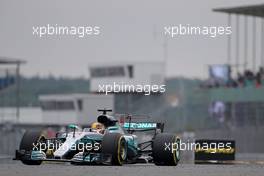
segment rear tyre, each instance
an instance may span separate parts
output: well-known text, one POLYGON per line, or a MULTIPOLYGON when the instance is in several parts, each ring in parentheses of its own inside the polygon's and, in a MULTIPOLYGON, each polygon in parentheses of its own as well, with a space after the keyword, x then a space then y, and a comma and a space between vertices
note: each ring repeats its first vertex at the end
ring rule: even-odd
POLYGON ((162 134, 157 134, 153 142, 153 160, 155 164, 155 165, 166 166, 176 166, 178 163, 180 159, 180 140, 176 135, 172 134, 164 133, 160 133, 162 134))
POLYGON ((111 156, 111 164, 114 165, 120 166, 123 165, 127 157, 127 144, 125 139, 123 135, 118 133, 108 133, 104 135, 102 142, 102 154, 110 154, 111 156))
MULTIPOLYGON (((32 151, 34 146, 33 143, 36 144, 39 142, 44 142, 45 140, 45 136, 43 132, 41 131, 26 131, 21 140, 19 149, 22 150, 28 151, 32 151)), ((22 159, 21 161, 23 164, 30 165, 39 165, 43 162, 42 161, 34 160, 26 160, 22 159)))

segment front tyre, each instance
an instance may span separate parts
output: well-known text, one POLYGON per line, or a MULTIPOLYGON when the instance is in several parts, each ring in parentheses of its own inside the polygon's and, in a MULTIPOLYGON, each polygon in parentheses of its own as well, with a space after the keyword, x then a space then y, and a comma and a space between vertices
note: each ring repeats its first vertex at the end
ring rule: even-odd
POLYGON ((176 135, 172 134, 164 133, 160 133, 162 134, 157 134, 153 142, 153 160, 155 164, 155 165, 166 166, 176 166, 178 163, 180 159, 180 140, 176 135))
MULTIPOLYGON (((43 132, 41 131, 37 131, 37 130, 35 131, 26 131, 21 140, 19 149, 22 150, 28 151, 32 151, 34 146, 33 144, 35 144, 39 142, 44 142, 45 140, 45 136, 43 132)), ((42 161, 38 160, 28 160, 22 159, 21 162, 26 165, 39 165, 43 162, 42 161)))
POLYGON ((102 142, 102 154, 110 154, 111 156, 111 164, 113 165, 122 166, 125 161, 127 157, 127 144, 125 139, 123 135, 118 133, 108 133, 104 135, 102 142))

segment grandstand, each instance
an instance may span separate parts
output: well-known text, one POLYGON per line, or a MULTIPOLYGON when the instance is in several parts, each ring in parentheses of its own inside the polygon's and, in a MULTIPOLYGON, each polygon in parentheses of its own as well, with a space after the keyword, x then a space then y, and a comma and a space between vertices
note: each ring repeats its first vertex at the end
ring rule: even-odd
MULTIPOLYGON (((263 137, 264 117, 264 86, 264 75, 263 71, 264 61, 264 4, 252 5, 239 7, 217 8, 212 10, 215 12, 219 12, 227 14, 228 18, 228 26, 232 26, 234 30, 232 34, 227 37, 227 61, 223 65, 223 73, 225 69, 225 65, 230 68, 227 77, 228 78, 226 84, 218 84, 206 86, 201 86, 200 90, 196 93, 205 95, 203 101, 201 98, 200 105, 201 110, 206 107, 201 104, 208 106, 207 112, 208 116, 208 122, 206 122, 204 130, 196 131, 196 137, 212 138, 216 137, 220 138, 235 139, 237 144, 237 152, 242 153, 263 153, 264 144, 263 140, 259 140, 263 137), (213 119, 214 123, 210 123, 213 119)), ((216 77, 211 77, 209 78, 213 79, 216 77)), ((221 74, 221 76, 226 74, 221 74)))
MULTIPOLYGON (((264 50, 263 52, 264 44, 264 37, 263 39, 264 31, 264 4, 259 4, 261 5, 254 5, 238 7, 226 8, 219 8, 213 9, 213 11, 218 12, 226 13, 228 16, 228 25, 232 25, 232 16, 236 16, 235 24, 236 33, 235 31, 236 37, 233 39, 236 39, 236 45, 234 49, 235 49, 236 55, 235 54, 236 65, 240 65, 241 63, 241 58, 245 59, 244 60, 244 68, 247 68, 249 62, 249 58, 251 58, 253 71, 256 71, 257 67, 257 46, 258 45, 257 41, 257 37, 262 38, 261 39, 260 48, 260 60, 261 66, 264 66, 264 50), (244 49, 243 57, 240 57, 240 45, 241 41, 240 37, 241 29, 240 31, 241 26, 240 21, 241 23, 241 18, 243 18, 244 24, 244 44, 243 51, 244 49), (247 29, 250 27, 253 29, 251 31, 253 35, 251 36, 252 42, 248 41, 249 35, 250 30, 247 29), (257 22, 258 19, 260 24, 261 22, 261 28, 259 34, 257 27, 258 27, 257 22), (252 56, 248 56, 248 52, 251 47, 252 52, 252 56), (251 16, 252 26, 250 26, 249 22, 251 16), (257 36, 257 32, 259 35, 260 36, 257 36), (253 44, 248 44, 251 43, 253 44)), ((229 36, 228 41, 227 49, 228 53, 228 61, 230 64, 232 57, 231 59, 231 54, 232 50, 231 45, 232 36, 229 36)))
POLYGON ((216 88, 209 90, 210 97, 210 101, 221 101, 225 103, 229 112, 229 118, 233 120, 233 125, 239 126, 260 125, 264 125, 264 113, 263 109, 264 101, 264 95, 263 93, 264 89, 263 85, 264 77, 263 71, 264 61, 264 3, 259 5, 252 5, 239 7, 223 8, 217 8, 212 10, 215 12, 220 12, 228 15, 228 25, 234 25, 236 30, 232 35, 228 37, 227 46, 227 61, 228 65, 232 65, 232 61, 235 61, 235 67, 237 75, 243 70, 245 74, 238 79, 235 88, 228 89, 224 88, 216 88), (233 39, 235 42, 235 46, 230 45, 233 39), (241 21, 245 29, 241 30, 241 21), (232 16, 236 17, 234 23, 232 20, 232 16), (236 53, 232 59, 232 52, 236 53), (238 68, 241 64, 244 68, 238 68), (260 42, 256 39, 260 38, 260 42), (241 36, 244 38, 241 41, 241 36), (253 54, 250 57, 249 53, 253 54), (244 35, 242 35, 242 31, 244 35))

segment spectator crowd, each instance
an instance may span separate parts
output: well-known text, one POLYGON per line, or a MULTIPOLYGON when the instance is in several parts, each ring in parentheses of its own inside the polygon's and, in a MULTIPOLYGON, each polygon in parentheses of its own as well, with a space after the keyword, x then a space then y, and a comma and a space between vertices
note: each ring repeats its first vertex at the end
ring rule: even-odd
POLYGON ((231 74, 231 70, 230 73, 230 75, 228 79, 226 80, 221 79, 212 77, 207 80, 200 85, 203 88, 212 88, 225 87, 230 88, 245 87, 249 87, 249 86, 258 88, 264 85, 264 68, 262 67, 260 67, 258 71, 258 72, 255 73, 249 69, 245 70, 243 74, 239 73, 237 73, 237 78, 232 78, 231 74))

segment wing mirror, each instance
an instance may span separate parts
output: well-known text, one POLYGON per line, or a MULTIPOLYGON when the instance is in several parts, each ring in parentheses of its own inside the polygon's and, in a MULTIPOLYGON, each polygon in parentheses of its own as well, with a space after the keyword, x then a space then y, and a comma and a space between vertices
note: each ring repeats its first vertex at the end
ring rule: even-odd
POLYGON ((75 137, 75 135, 76 129, 80 129, 79 128, 78 126, 74 124, 70 124, 69 126, 68 124, 68 128, 73 129, 73 137, 75 137))

